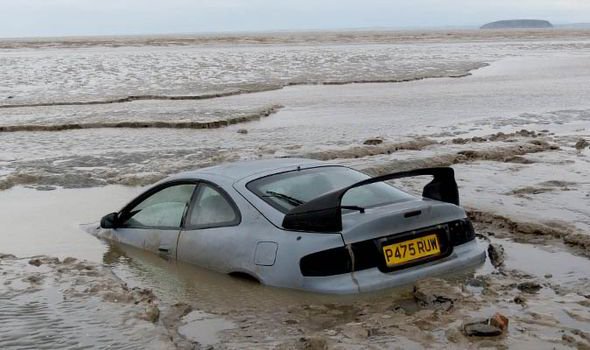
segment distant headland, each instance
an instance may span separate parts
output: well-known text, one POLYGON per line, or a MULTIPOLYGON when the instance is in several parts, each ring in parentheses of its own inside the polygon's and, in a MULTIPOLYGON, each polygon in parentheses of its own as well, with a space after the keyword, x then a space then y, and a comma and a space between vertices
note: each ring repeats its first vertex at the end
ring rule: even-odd
POLYGON ((553 25, 549 21, 543 20, 519 19, 514 20, 505 20, 493 22, 483 25, 480 29, 516 29, 539 28, 553 28, 553 25))

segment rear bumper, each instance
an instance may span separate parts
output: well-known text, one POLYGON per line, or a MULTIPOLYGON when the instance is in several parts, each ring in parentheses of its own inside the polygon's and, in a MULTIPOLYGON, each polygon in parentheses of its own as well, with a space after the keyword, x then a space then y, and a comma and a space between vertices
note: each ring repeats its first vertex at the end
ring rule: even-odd
POLYGON ((486 258, 485 250, 480 246, 476 240, 454 247, 452 254, 443 259, 401 270, 388 273, 383 273, 377 268, 373 268, 355 272, 352 274, 344 274, 335 276, 321 277, 305 277, 302 289, 315 292, 334 294, 349 294, 374 291, 382 289, 401 286, 412 283, 420 279, 457 272, 482 264, 486 258))

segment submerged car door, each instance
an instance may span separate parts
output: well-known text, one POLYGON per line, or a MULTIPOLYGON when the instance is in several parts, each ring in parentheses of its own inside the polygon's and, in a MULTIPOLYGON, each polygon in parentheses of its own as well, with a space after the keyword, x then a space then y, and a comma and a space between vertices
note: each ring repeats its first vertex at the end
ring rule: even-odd
POLYGON ((246 249, 240 242, 236 226, 240 224, 241 217, 236 205, 227 193, 219 187, 211 183, 201 182, 196 191, 186 218, 184 228, 179 238, 178 245, 178 259, 184 261, 211 269, 223 272, 229 272, 240 260, 246 249))
POLYGON ((195 183, 172 182, 163 184, 144 194, 124 208, 120 214, 121 220, 114 232, 117 240, 123 243, 154 252, 165 258, 176 258, 176 250, 178 237, 192 197, 197 187, 195 183))

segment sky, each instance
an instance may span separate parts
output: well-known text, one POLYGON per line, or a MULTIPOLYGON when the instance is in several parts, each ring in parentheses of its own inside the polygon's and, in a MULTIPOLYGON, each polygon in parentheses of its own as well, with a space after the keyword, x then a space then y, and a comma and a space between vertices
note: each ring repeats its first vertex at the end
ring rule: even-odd
POLYGON ((590 0, 356 0, 142 0, 0 0, 0 37, 74 36, 91 35, 194 33, 259 31, 343 29, 366 28, 428 28, 478 26, 495 20, 522 18, 545 19, 557 24, 565 23, 590 22, 590 0))

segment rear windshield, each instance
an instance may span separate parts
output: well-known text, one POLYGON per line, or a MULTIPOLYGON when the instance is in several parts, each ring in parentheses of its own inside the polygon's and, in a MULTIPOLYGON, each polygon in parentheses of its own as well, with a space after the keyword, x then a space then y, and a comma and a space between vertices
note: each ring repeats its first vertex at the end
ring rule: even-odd
MULTIPOLYGON (((369 178, 366 174, 344 167, 333 166, 335 167, 323 167, 294 171, 273 175, 258 179, 248 183, 247 188, 279 211, 286 213, 295 207, 332 191, 344 188, 369 178)), ((412 196, 386 183, 381 182, 355 188, 347 192, 343 198, 342 206, 358 206, 364 208, 375 207, 410 200, 412 196)))

